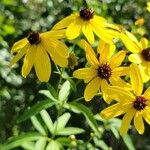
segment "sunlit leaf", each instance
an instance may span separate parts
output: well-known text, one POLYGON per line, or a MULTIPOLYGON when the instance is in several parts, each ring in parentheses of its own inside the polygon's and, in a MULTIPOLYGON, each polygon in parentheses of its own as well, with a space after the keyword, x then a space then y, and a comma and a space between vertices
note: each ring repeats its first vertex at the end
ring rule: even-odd
POLYGON ((58 100, 54 98, 51 94, 49 90, 40 90, 39 93, 45 96, 51 100, 56 101, 58 100))
POLYGON ((25 149, 26 150, 35 150, 35 148, 34 144, 35 146, 34 142, 26 142, 22 144, 21 143, 21 147, 25 149))
POLYGON ((60 150, 60 145, 57 141, 51 140, 48 145, 47 144, 46 150, 60 150))
POLYGON ((35 144, 35 145, 34 149, 37 150, 45 150, 45 147, 47 143, 47 139, 43 138, 40 138, 35 144))

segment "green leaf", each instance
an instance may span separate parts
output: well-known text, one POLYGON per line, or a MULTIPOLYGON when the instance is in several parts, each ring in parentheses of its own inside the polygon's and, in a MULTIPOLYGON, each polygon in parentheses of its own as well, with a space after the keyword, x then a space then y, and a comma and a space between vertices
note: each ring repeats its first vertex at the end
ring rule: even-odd
POLYGON ((85 131, 83 129, 74 127, 67 127, 65 128, 64 128, 58 131, 57 134, 58 135, 65 135, 78 134, 82 133, 85 131))
POLYGON ((25 149, 26 150, 35 150, 35 148, 34 144, 35 146, 34 142, 26 142, 22 144, 21 143, 21 147, 25 149))
POLYGON ((51 100, 55 101, 56 102, 58 100, 54 98, 49 91, 50 90, 40 90, 39 93, 45 96, 51 100))
POLYGON ((70 82, 69 81, 65 81, 62 86, 59 92, 58 99, 61 101, 63 101, 67 99, 67 98, 70 93, 70 87, 71 89, 70 82))
POLYGON ((57 141, 62 144, 62 145, 67 146, 70 144, 70 139, 67 137, 60 137, 56 139, 58 140, 57 141))
POLYGON ((135 150, 134 144, 133 143, 129 135, 127 134, 123 136, 122 135, 123 140, 126 145, 128 149, 129 150, 135 150))
POLYGON ((42 110, 40 113, 43 120, 49 130, 52 135, 54 131, 53 123, 50 116, 47 112, 46 110, 42 110))
POLYGON ((72 89, 75 93, 77 90, 76 85, 74 81, 70 78, 66 78, 70 83, 72 89))
POLYGON ((32 116, 31 119, 32 123, 36 130, 40 132, 42 135, 46 135, 47 134, 45 130, 41 124, 35 116, 32 116))
POLYGON ((47 145, 46 150, 60 150, 60 143, 56 142, 58 141, 51 140, 49 144, 47 145))
POLYGON ((49 91, 53 98, 54 97, 56 99, 58 99, 58 95, 57 92, 51 84, 47 83, 47 87, 49 91))
POLYGON ((31 133, 24 134, 12 139, 9 143, 6 143, 3 147, 2 145, 1 150, 10 150, 21 145, 26 142, 33 141, 34 141, 40 138, 46 138, 44 137, 38 133, 33 132, 31 133))
POLYGON ((70 103, 70 106, 71 104, 74 108, 75 106, 77 110, 78 109, 85 117, 89 125, 93 130, 94 131, 96 132, 94 133, 99 133, 98 126, 98 125, 95 119, 93 114, 90 109, 85 106, 82 104, 74 102, 70 103))
POLYGON ((120 135, 119 137, 119 132, 118 131, 115 127, 111 126, 110 128, 116 138, 119 139, 120 135))
POLYGON ((41 138, 36 142, 35 147, 34 149, 37 150, 45 150, 45 147, 47 143, 47 139, 43 138, 41 138))
POLYGON ((109 150, 109 148, 106 143, 102 140, 98 140, 97 138, 94 138, 94 141, 95 145, 103 150, 109 150))
POLYGON ((57 132, 58 131, 64 128, 66 125, 71 116, 70 113, 65 113, 57 119, 54 124, 54 129, 56 129, 56 134, 57 132))
POLYGON ((32 116, 38 113, 42 110, 50 107, 54 105, 54 102, 53 102, 49 100, 46 100, 42 101, 32 106, 31 108, 27 110, 18 118, 17 122, 19 123, 24 121, 28 119, 32 116))

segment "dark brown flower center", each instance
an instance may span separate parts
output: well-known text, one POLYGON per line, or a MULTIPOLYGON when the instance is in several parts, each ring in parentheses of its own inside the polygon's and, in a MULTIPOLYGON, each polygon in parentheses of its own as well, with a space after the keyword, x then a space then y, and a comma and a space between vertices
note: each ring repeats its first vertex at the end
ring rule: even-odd
POLYGON ((40 41, 40 37, 38 32, 33 32, 29 33, 29 34, 27 38, 29 42, 31 45, 36 44, 38 44, 40 41))
POLYGON ((150 61, 150 47, 149 47, 145 49, 144 49, 141 54, 142 54, 142 58, 143 57, 145 61, 150 61))
POLYGON ((137 96, 135 101, 133 103, 134 108, 139 111, 143 110, 147 105, 146 104, 147 99, 145 97, 141 96, 137 96))
POLYGON ((94 11, 92 9, 86 8, 82 8, 80 11, 80 17, 83 19, 88 21, 88 20, 92 19, 94 15, 94 11))
POLYGON ((110 77, 112 73, 111 70, 110 66, 106 64, 103 64, 99 66, 98 71, 98 76, 102 79, 106 79, 107 81, 110 77))

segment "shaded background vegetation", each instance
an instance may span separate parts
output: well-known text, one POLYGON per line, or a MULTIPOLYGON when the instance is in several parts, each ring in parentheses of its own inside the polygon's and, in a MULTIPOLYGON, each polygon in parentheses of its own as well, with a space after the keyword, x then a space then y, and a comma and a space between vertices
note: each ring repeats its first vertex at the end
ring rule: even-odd
MULTIPOLYGON (((16 124, 16 121, 19 115, 24 112, 27 108, 43 98, 42 96, 38 94, 38 91, 42 89, 46 89, 45 84, 39 82, 34 74, 33 75, 34 69, 32 72, 27 78, 28 79, 23 79, 20 74, 22 62, 21 61, 11 69, 8 66, 9 62, 12 57, 10 53, 10 49, 14 42, 15 42, 22 38, 27 36, 30 31, 46 31, 51 29, 54 24, 66 16, 67 16, 76 10, 78 11, 86 2, 82 0, 1 0, 0 3, 0 143, 6 142, 8 138, 29 130, 32 128, 30 121, 25 122, 20 124, 16 124)), ((90 7, 94 9, 96 13, 106 18, 111 22, 123 25, 127 29, 131 31, 137 35, 137 37, 144 36, 149 38, 150 34, 150 20, 149 22, 150 14, 146 10, 146 1, 142 0, 86 0, 90 7), (142 17, 146 20, 144 26, 136 26, 134 23, 137 19, 142 17)), ((150 128, 146 127, 145 133, 141 136, 136 133, 133 129, 130 134, 135 145, 136 149, 146 150, 150 149, 149 139, 150 137, 150 128)), ((126 147, 122 141, 118 141, 113 135, 112 133, 106 130, 106 134, 103 138, 107 144, 111 146, 115 149, 126 149, 126 147)), ((94 114, 98 113, 102 108, 104 104, 100 100, 100 98, 95 98, 92 102, 88 103, 89 104, 82 102, 93 110, 94 114)), ((83 122, 83 123, 80 127, 86 128, 88 129, 84 123, 84 118, 80 116, 72 114, 72 118, 70 122, 73 126, 78 126, 78 121, 83 122)), ((90 128, 86 135, 79 137, 85 140, 89 139, 90 128)), ((54 85, 56 84, 57 78, 52 75, 51 84, 54 85)), ((50 111, 52 118, 56 118, 55 109, 50 111)), ((78 92, 78 96, 83 94, 83 89, 78 92)), ((72 46, 72 42, 68 43, 68 45, 72 46)), ((85 62, 83 61, 80 65, 82 66, 85 62)))

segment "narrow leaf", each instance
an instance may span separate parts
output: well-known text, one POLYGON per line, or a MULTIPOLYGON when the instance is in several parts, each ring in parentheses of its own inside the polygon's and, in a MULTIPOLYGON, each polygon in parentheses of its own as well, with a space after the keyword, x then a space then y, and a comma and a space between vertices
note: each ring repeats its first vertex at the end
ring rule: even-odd
POLYGON ((56 141, 52 141, 54 140, 50 141, 51 142, 47 145, 46 150, 60 150, 60 144, 56 141))
POLYGON ((35 116, 32 116, 31 119, 33 125, 37 131, 39 131, 42 135, 46 135, 46 131, 45 130, 41 124, 35 116))
POLYGON ((5 145, 1 147, 1 150, 10 150, 21 145, 26 142, 33 141, 34 141, 42 137, 45 138, 43 136, 38 133, 33 132, 35 133, 30 133, 24 134, 12 139, 9 143, 3 144, 5 145))
POLYGON ((54 98, 51 94, 49 90, 40 90, 39 93, 54 101, 56 101, 58 100, 54 98))
POLYGON ((47 139, 45 138, 41 138, 36 142, 35 147, 34 149, 37 150, 45 150, 45 147, 47 143, 47 139))
POLYGON ((49 100, 46 100, 42 101, 34 105, 29 109, 24 112, 18 119, 17 122, 19 123, 24 121, 28 119, 32 116, 40 112, 41 110, 46 109, 54 105, 54 102, 53 102, 49 100))
POLYGON ((47 83, 47 86, 50 93, 55 99, 58 99, 58 95, 57 92, 51 84, 47 83))
POLYGON ((62 86, 59 92, 58 98, 61 102, 62 101, 66 100, 70 92, 70 87, 71 89, 70 82, 69 81, 65 81, 62 86))
POLYGON ((93 114, 90 109, 83 105, 84 104, 80 104, 75 102, 69 104, 73 106, 77 108, 75 109, 78 109, 85 117, 89 125, 93 130, 94 131, 96 132, 94 133, 99 133, 98 126, 93 114))
POLYGON ((78 134, 82 133, 85 131, 83 129, 74 127, 67 127, 65 128, 64 128, 58 131, 57 134, 58 135, 65 135, 78 134))
POLYGON ((43 120, 49 130, 52 135, 54 131, 53 123, 50 116, 47 112, 46 110, 42 110, 40 113, 43 120))
POLYGON ((34 145, 34 142, 26 142, 22 144, 21 143, 21 147, 25 149, 26 150, 35 150, 34 147, 35 143, 34 145))

